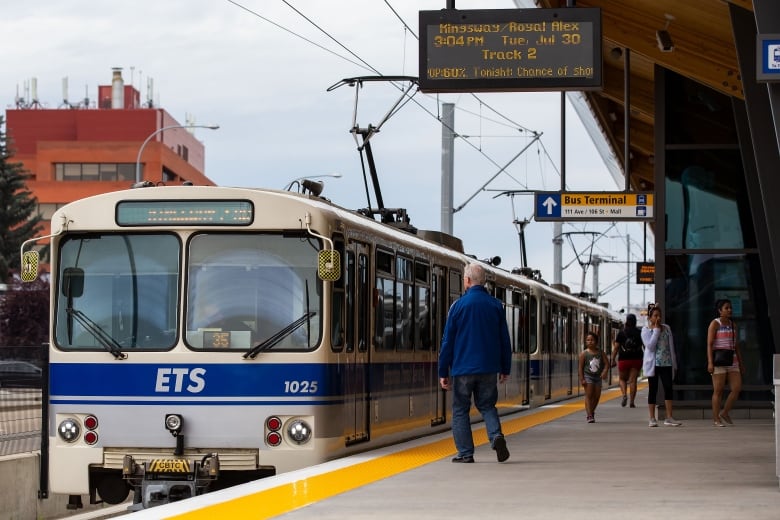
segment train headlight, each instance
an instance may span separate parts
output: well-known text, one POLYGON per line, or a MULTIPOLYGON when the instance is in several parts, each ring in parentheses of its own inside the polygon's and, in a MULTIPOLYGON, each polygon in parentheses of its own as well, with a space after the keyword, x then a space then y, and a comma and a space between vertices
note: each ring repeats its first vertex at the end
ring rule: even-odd
POLYGON ((309 441, 312 435, 312 430, 310 426, 306 421, 299 419, 295 419, 290 422, 287 427, 287 433, 289 438, 298 445, 302 445, 309 441))
POLYGON ((175 437, 178 436, 182 429, 183 425, 183 417, 179 414, 166 414, 164 421, 165 428, 175 437))
POLYGON ((65 441, 71 443, 77 440, 79 436, 80 432, 80 428, 79 423, 75 420, 70 418, 62 421, 59 425, 57 430, 60 437, 65 441))

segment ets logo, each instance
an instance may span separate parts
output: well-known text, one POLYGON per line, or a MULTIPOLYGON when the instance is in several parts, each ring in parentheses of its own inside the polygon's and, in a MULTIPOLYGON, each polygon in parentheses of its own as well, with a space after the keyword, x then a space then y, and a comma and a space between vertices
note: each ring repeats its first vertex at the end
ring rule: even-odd
POLYGON ((184 391, 193 394, 203 391, 205 387, 205 378, 206 368, 158 368, 156 377, 155 390, 156 393, 180 393, 184 391))

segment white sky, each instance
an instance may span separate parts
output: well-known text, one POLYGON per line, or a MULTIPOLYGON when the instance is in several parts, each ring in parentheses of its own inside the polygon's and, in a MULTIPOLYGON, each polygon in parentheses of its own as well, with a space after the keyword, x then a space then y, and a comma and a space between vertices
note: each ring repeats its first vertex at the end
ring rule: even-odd
MULTIPOLYGON (((206 174, 219 185, 281 188, 296 177, 339 172, 342 179, 326 178, 324 196, 351 210, 367 206, 360 159, 351 130, 355 89, 345 86, 327 93, 327 88, 344 78, 376 74, 364 62, 384 75, 418 75, 418 11, 444 9, 447 0, 234 0, 102 0, 37 0, 33 2, 1 1, 0 33, 9 44, 1 48, 0 98, 3 107, 13 108, 15 96, 30 97, 24 86, 36 77, 38 100, 49 109, 60 106, 63 96, 62 79, 68 77, 68 101, 97 100, 97 86, 111 84, 111 67, 122 67, 126 84, 133 83, 146 100, 148 77, 154 80, 153 101, 183 123, 190 116, 198 123, 217 123, 221 129, 195 131, 206 147, 206 174)), ((487 186, 487 190, 517 190, 560 191, 560 93, 418 94, 383 126, 372 141, 385 207, 406 207, 413 225, 421 229, 441 229, 441 124, 436 120, 442 102, 456 103, 455 128, 463 138, 456 140, 454 206, 458 208, 530 142, 529 131, 542 133, 542 138, 487 186)), ((505 268, 520 266, 520 248, 514 220, 534 217, 533 195, 493 198, 498 191, 482 191, 454 216, 454 234, 462 238, 467 252, 483 258, 499 255, 505 268)), ((566 113, 567 185, 573 191, 619 190, 570 105, 566 113)), ((633 261, 642 261, 643 226, 636 223, 583 223, 563 224, 563 232, 606 232, 593 248, 593 253, 618 262, 626 261, 626 233, 631 235, 633 261)), ((373 82, 361 90, 356 123, 361 127, 378 124, 399 96, 397 87, 373 82)), ((553 282, 552 223, 532 222, 525 228, 529 266, 540 269, 547 282, 553 282)), ((619 310, 626 305, 626 263, 604 263, 599 270, 599 291, 618 285, 600 298, 619 310)), ((563 282, 580 291, 582 271, 567 239, 563 248, 563 282)), ((515 8, 511 0, 456 0, 457 9, 515 8)), ((654 300, 652 286, 636 286, 631 264, 631 304, 654 300)), ((571 236, 578 251, 586 256, 591 237, 579 234, 571 236)), ((586 277, 585 291, 593 291, 592 267, 586 277)), ((653 260, 652 241, 647 239, 648 259, 653 260)))

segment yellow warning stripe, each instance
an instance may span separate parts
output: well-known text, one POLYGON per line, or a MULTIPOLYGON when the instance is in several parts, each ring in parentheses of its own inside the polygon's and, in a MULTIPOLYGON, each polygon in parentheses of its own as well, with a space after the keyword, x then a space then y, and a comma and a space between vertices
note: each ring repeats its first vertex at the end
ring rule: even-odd
MULTIPOLYGON (((456 452, 452 438, 447 438, 322 474, 313 476, 217 504, 210 505, 197 510, 165 518, 169 520, 210 520, 214 518, 228 518, 232 520, 246 518, 257 520, 268 519, 371 483, 421 466, 452 455, 456 452)), ((505 435, 510 435, 582 410, 583 397, 557 405, 543 408, 533 413, 510 419, 502 418, 502 430, 505 435)), ((474 441, 477 446, 488 442, 484 428, 479 428, 474 433, 474 441)), ((602 402, 617 398, 620 394, 616 388, 602 394, 602 402)))

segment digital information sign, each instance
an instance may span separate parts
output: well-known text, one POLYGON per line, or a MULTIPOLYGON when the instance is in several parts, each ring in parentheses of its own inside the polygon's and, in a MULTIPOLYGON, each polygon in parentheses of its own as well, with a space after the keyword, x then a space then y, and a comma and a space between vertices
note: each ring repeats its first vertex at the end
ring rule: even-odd
POLYGON ((521 9, 420 11, 419 88, 424 92, 451 92, 592 90, 602 87, 602 65, 601 10, 597 8, 576 8, 544 9, 521 9))
POLYGON ((623 192, 586 192, 582 193, 564 192, 535 192, 535 221, 566 221, 579 220, 588 221, 611 220, 619 221, 624 220, 652 220, 654 216, 653 208, 654 198, 653 193, 623 192))
POLYGON ((655 284, 655 263, 645 262, 636 262, 636 284, 655 284))

